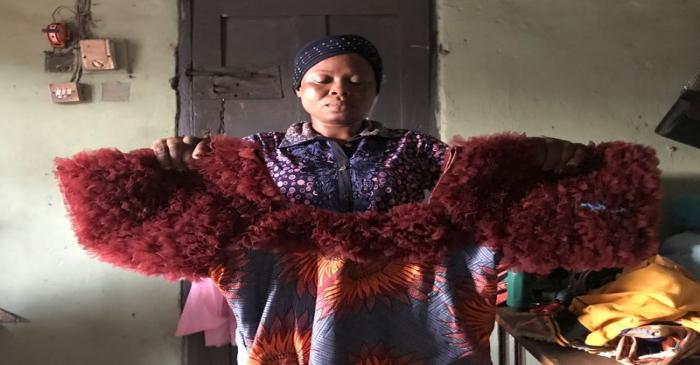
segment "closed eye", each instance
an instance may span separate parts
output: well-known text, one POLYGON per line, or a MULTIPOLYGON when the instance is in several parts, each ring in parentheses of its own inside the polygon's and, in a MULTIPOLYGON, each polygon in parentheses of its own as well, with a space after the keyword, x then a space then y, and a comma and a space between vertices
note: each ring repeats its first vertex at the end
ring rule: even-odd
POLYGON ((329 76, 323 75, 312 75, 309 79, 311 82, 316 83, 322 84, 329 83, 333 81, 333 78, 329 76))
POLYGON ((370 81, 362 79, 359 77, 351 77, 349 81, 353 84, 365 84, 370 82, 370 81))

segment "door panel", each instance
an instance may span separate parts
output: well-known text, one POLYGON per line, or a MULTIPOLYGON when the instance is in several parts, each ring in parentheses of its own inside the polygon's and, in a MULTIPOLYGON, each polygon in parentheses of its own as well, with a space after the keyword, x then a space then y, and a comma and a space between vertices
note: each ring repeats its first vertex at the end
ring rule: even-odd
MULTIPOLYGON (((275 131, 285 127, 292 122, 303 119, 303 111, 294 94, 291 84, 291 59, 299 46, 324 33, 324 17, 312 16, 296 16, 294 17, 224 17, 218 19, 229 36, 218 38, 223 41, 218 47, 220 52, 209 54, 209 58, 196 62, 193 74, 193 84, 197 84, 198 79, 211 78, 213 73, 221 75, 234 75, 238 73, 255 72, 267 69, 276 87, 276 93, 266 93, 269 97, 253 97, 246 94, 251 91, 243 89, 235 98, 230 95, 213 95, 218 101, 215 112, 200 109, 209 108, 213 105, 205 100, 213 93, 209 93, 193 102, 194 113, 208 118, 194 118, 197 135, 207 131, 214 133, 224 132, 230 135, 242 136, 262 131, 275 131), (218 127, 224 126, 223 131, 218 127)), ((198 95, 193 90, 193 99, 198 95)))
POLYGON ((181 95, 189 95, 189 99, 180 98, 181 108, 178 133, 199 135, 222 133, 241 136, 263 131, 284 131, 292 123, 308 119, 291 87, 292 62, 296 51, 308 41, 329 34, 355 33, 369 38, 377 47, 385 63, 385 74, 379 99, 370 117, 392 127, 423 130, 429 133, 436 132, 432 110, 430 35, 430 2, 421 0, 403 1, 355 1, 351 3, 336 0, 295 2, 293 8, 284 1, 236 1, 201 0, 191 3, 192 11, 191 66, 186 71, 186 78, 180 80, 181 95), (258 77, 244 77, 258 72, 258 77))

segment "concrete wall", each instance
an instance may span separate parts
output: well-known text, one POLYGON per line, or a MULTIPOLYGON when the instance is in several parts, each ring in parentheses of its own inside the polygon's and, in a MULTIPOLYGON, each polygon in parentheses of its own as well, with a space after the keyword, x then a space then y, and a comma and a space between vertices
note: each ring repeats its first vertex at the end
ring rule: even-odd
MULTIPOLYGON (((50 19, 50 13, 60 2, 37 0, 30 2, 0 2, 0 104, 3 138, 0 148, 0 280, 0 306, 29 318, 32 323, 0 327, 0 352, 3 364, 177 364, 180 360, 179 340, 172 336, 177 315, 177 285, 117 270, 90 258, 75 243, 50 169, 53 156, 66 156, 85 148, 115 146, 125 150, 149 144, 153 138, 172 134, 176 99, 167 82, 174 73, 174 49, 176 42, 176 2, 171 0, 130 0, 102 2, 94 6, 97 36, 129 39, 134 79, 123 72, 85 76, 83 82, 94 85, 94 102, 71 106, 52 105, 48 100, 47 83, 66 80, 65 75, 44 74, 42 50, 48 47, 39 31, 50 19), (113 80, 131 82, 131 100, 127 103, 99 102, 99 82, 113 80)), ((553 1, 438 0, 439 62, 440 129, 444 139, 458 133, 466 136, 509 130, 581 141, 621 139, 653 145, 659 151, 664 171, 674 189, 680 190, 699 175, 700 151, 665 140, 653 134, 653 129, 678 94, 680 86, 700 67, 700 49, 698 45, 700 2, 687 0, 553 1)))
POLYGON ((653 130, 678 96, 681 86, 700 69, 700 1, 668 0, 590 0, 584 1, 562 0, 437 0, 437 10, 440 51, 438 76, 439 109, 438 118, 442 138, 448 140, 454 135, 470 136, 505 131, 525 132, 531 135, 546 135, 581 142, 615 140, 633 141, 655 147, 661 160, 666 193, 670 195, 691 191, 700 192, 700 150, 670 141, 654 134, 653 130))
POLYGON ((114 146, 125 150, 149 144, 155 138, 172 134, 174 129, 175 96, 167 80, 174 75, 174 52, 177 41, 177 2, 172 0, 128 0, 95 2, 93 8, 95 24, 94 34, 98 36, 129 39, 133 79, 124 71, 83 77, 83 83, 93 85, 93 102, 77 105, 53 105, 49 100, 48 83, 68 81, 69 75, 43 73, 43 50, 50 48, 40 31, 50 20, 52 9, 61 4, 72 6, 75 1, 0 1, 0 100, 2 141, 0 151, 0 306, 30 319, 30 323, 0 327, 0 363, 9 365, 78 364, 180 364, 180 340, 173 336, 178 312, 178 285, 154 278, 147 278, 113 268, 89 257, 75 242, 52 172, 52 159, 56 156, 68 156, 84 148, 114 146), (123 103, 100 102, 100 82, 113 80, 131 83, 131 101, 123 103))
POLYGON ((700 175, 700 150, 675 143, 654 134, 653 130, 678 95, 681 87, 700 67, 700 49, 697 38, 700 33, 700 2, 679 0, 591 0, 587 1, 535 0, 438 0, 439 43, 443 46, 439 61, 439 121, 443 139, 456 134, 473 135, 509 130, 581 141, 628 140, 657 147, 665 174, 700 175), (668 150, 669 145, 678 148, 674 153, 668 150))

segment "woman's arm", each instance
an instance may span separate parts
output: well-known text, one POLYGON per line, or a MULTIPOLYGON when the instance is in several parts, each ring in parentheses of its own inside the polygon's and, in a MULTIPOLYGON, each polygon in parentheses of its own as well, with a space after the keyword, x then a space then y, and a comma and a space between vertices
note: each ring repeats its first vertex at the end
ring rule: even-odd
POLYGON ((219 153, 203 152, 203 158, 194 164, 199 165, 195 170, 181 171, 163 169, 153 150, 143 149, 124 154, 112 148, 80 153, 69 159, 57 159, 55 171, 79 242, 88 250, 104 261, 149 275, 162 275, 169 279, 190 278, 207 276, 210 269, 224 260, 233 240, 263 212, 273 208, 274 194, 270 189, 250 189, 254 185, 264 185, 268 177, 264 165, 259 162, 254 144, 224 137, 213 140, 210 146, 219 153))
POLYGON ((503 250, 505 262, 513 268, 531 272, 546 272, 558 267, 574 270, 596 269, 628 265, 653 254, 658 244, 657 231, 659 192, 659 172, 654 150, 648 147, 620 142, 615 142, 586 146, 584 152, 570 152, 557 154, 565 148, 548 149, 545 155, 557 156, 558 163, 544 162, 549 158, 541 158, 543 149, 550 148, 540 139, 510 134, 502 134, 455 141, 447 168, 431 197, 431 202, 443 206, 454 224, 465 232, 473 232, 475 242, 503 250))

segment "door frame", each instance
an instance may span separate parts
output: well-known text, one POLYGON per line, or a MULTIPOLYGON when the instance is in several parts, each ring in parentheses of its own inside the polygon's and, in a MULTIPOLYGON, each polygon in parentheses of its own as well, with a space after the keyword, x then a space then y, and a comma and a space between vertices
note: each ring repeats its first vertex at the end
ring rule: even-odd
MULTIPOLYGON (((199 132, 195 130, 191 99, 192 93, 191 71, 193 66, 192 58, 193 8, 193 0, 178 0, 178 44, 176 52, 176 75, 172 80, 171 85, 176 91, 177 104, 175 122, 175 133, 180 136, 189 135, 195 135, 199 132)), ((438 64, 437 53, 437 21, 435 0, 424 0, 428 3, 429 13, 429 67, 430 71, 427 110, 427 121, 416 121, 415 125, 407 125, 407 129, 420 129, 434 136, 439 138, 436 114, 438 106, 437 97, 437 68, 438 64)), ((254 1, 252 0, 240 0, 244 1, 254 1)))
MULTIPOLYGON (((179 136, 196 135, 191 101, 192 93, 191 71, 193 67, 192 57, 193 13, 193 0, 178 0, 178 45, 176 49, 176 75, 171 80, 171 86, 176 92, 176 111, 174 133, 179 136)), ((438 106, 437 79, 438 56, 436 51, 438 47, 437 42, 437 21, 435 0, 427 0, 429 9, 429 67, 430 71, 429 80, 429 99, 427 104, 428 112, 428 120, 418 125, 406 127, 411 128, 420 128, 435 137, 439 137, 436 114, 438 106)), ((236 352, 233 346, 214 348, 204 346, 204 337, 201 333, 184 336, 182 342, 182 365, 199 365, 203 364, 220 365, 227 365, 236 364, 236 352)), ((183 308, 190 288, 190 283, 186 281, 180 281, 180 311, 183 308)))

